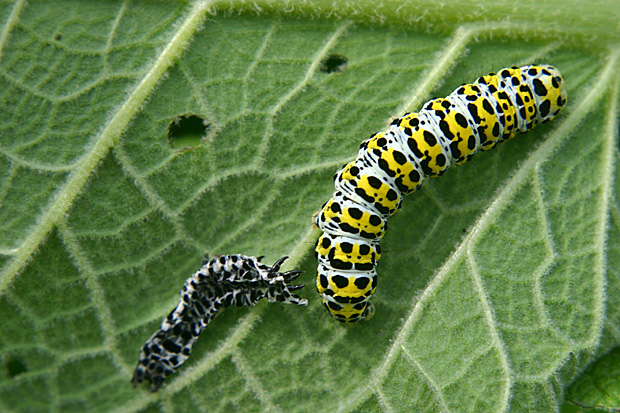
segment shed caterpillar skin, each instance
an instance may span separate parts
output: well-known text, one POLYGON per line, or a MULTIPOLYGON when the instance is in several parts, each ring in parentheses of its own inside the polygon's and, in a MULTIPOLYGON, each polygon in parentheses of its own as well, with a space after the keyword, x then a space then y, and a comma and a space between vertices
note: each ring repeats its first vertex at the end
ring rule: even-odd
POLYGON ((180 300, 178 305, 163 321, 160 329, 153 334, 141 348, 139 360, 131 381, 134 387, 146 380, 151 383, 151 392, 156 392, 162 384, 165 378, 174 372, 189 356, 192 348, 202 331, 216 315, 218 310, 224 307, 253 305, 265 297, 269 302, 276 302, 303 305, 308 301, 290 292, 305 285, 288 286, 302 273, 299 271, 279 272, 280 266, 288 257, 281 258, 271 267, 260 263, 261 258, 238 255, 224 255, 209 261, 205 260, 201 268, 188 279, 180 293, 180 300))
POLYGON ((498 73, 480 77, 472 84, 462 85, 445 98, 431 99, 419 113, 407 113, 403 117, 394 119, 387 131, 374 134, 361 144, 357 158, 335 173, 335 194, 312 219, 323 232, 317 243, 315 251, 318 261, 317 288, 329 313, 340 322, 355 322, 371 316, 374 310, 369 300, 377 287, 376 265, 381 255, 379 242, 386 232, 387 219, 400 208, 403 196, 417 190, 425 178, 441 176, 452 164, 460 165, 470 160, 478 150, 489 150, 499 143, 514 137, 517 132, 525 133, 539 124, 553 119, 567 102, 567 95, 561 73, 552 65, 528 65, 502 69, 498 73))

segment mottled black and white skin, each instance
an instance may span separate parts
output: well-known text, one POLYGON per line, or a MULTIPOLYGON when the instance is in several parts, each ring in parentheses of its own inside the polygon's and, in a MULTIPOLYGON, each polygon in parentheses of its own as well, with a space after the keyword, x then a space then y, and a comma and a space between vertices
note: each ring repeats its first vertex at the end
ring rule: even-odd
POLYGON ((302 288, 305 284, 293 286, 287 285, 302 273, 299 271, 279 272, 280 266, 288 257, 281 258, 271 267, 260 263, 261 258, 241 255, 226 255, 217 257, 210 261, 206 257, 201 268, 187 280, 180 294, 179 304, 163 321, 160 329, 153 334, 141 348, 139 361, 131 381, 134 387, 146 380, 151 383, 151 392, 157 392, 165 378, 175 371, 189 356, 192 348, 202 331, 215 316, 219 309, 229 306, 247 306, 255 304, 264 297, 270 302, 276 302, 303 305, 308 301, 290 292, 302 288))

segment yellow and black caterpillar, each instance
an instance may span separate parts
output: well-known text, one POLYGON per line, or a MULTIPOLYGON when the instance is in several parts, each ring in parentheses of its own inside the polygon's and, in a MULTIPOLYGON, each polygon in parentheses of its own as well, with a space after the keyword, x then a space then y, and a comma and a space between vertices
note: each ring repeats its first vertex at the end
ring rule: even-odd
POLYGON ((513 138, 517 132, 525 133, 538 124, 553 119, 568 100, 561 73, 551 65, 530 65, 503 69, 498 73, 481 77, 472 84, 462 85, 445 98, 433 99, 426 103, 420 112, 407 114, 394 120, 387 131, 375 134, 361 144, 357 159, 345 165, 335 176, 335 193, 314 218, 314 222, 323 232, 315 249, 318 260, 317 288, 329 313, 341 322, 354 322, 372 315, 373 308, 369 301, 377 286, 376 264, 381 255, 379 242, 385 233, 387 219, 399 209, 403 196, 418 189, 426 177, 439 177, 453 164, 459 165, 468 161, 479 150, 489 150, 498 143, 513 138))

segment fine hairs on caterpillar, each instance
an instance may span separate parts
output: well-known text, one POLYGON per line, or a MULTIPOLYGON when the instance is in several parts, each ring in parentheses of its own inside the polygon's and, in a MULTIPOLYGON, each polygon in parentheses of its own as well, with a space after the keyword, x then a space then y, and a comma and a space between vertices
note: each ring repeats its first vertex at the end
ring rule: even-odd
POLYGON ((260 263, 261 257, 252 257, 241 255, 226 255, 217 257, 210 261, 206 258, 201 268, 188 278, 180 294, 180 300, 177 306, 163 321, 160 328, 142 346, 138 363, 131 381, 134 387, 146 380, 151 383, 151 392, 156 392, 162 384, 165 378, 174 372, 189 356, 192 348, 202 331, 216 315, 219 309, 229 306, 245 306, 253 305, 264 298, 272 302, 306 305, 308 301, 290 292, 302 288, 305 284, 292 286, 287 285, 301 275, 300 271, 279 272, 280 266, 288 257, 281 258, 271 267, 260 263))
POLYGON ((394 120, 387 131, 374 134, 361 144, 357 158, 335 173, 335 193, 312 220, 323 232, 317 243, 315 251, 318 261, 317 288, 329 313, 340 322, 355 322, 372 316, 374 309, 369 301, 377 286, 376 264, 381 255, 379 242, 386 232, 387 219, 400 208, 403 196, 418 189, 425 178, 441 176, 452 164, 460 165, 470 160, 478 150, 489 150, 499 143, 514 137, 517 132, 525 133, 539 124, 553 119, 567 102, 567 95, 561 72, 551 65, 527 65, 503 69, 496 74, 483 75, 473 83, 460 86, 447 97, 430 100, 419 113, 408 113, 394 120))

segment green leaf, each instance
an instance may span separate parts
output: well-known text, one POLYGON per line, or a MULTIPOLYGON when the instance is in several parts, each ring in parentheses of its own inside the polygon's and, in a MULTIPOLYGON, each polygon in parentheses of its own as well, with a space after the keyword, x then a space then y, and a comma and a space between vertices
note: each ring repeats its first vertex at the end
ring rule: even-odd
POLYGON ((592 365, 570 388, 566 397, 567 401, 563 407, 563 411, 574 411, 578 408, 585 410, 597 409, 605 411, 620 411, 620 386, 617 385, 620 381, 620 349, 615 349, 592 365))
POLYGON ((620 12, 613 2, 566 3, 504 2, 362 2, 182 3, 0 0, 0 332, 0 409, 4 411, 268 410, 283 411, 557 411, 563 402, 584 394, 567 388, 589 365, 620 343, 620 222, 617 166, 620 12), (429 97, 448 95, 456 86, 503 67, 534 62, 554 63, 565 76, 570 102, 559 118, 447 172, 404 201, 383 242, 375 318, 347 327, 329 319, 313 287, 316 263, 311 250, 318 235, 309 218, 333 192, 332 174, 355 155, 360 142, 405 110, 417 110, 429 97), (155 394, 129 384, 140 347, 175 305, 184 280, 199 267, 203 253, 265 255, 267 264, 288 254, 287 269, 303 268, 301 295, 311 301, 307 308, 262 303, 252 308, 229 308, 206 329, 187 363, 155 394), (169 137, 169 127, 183 115, 197 115, 207 130, 199 145, 169 137), (332 54, 347 57, 347 66, 329 74, 321 62, 332 54))

